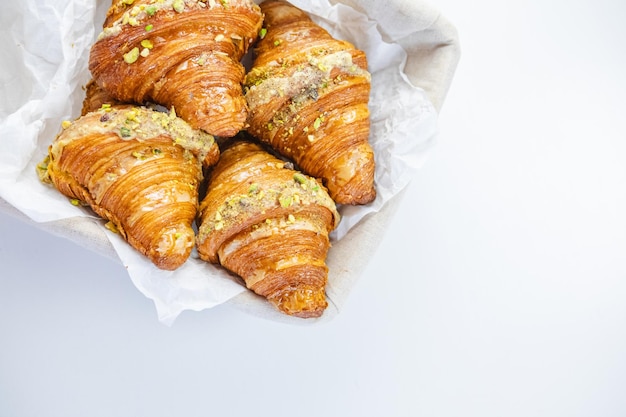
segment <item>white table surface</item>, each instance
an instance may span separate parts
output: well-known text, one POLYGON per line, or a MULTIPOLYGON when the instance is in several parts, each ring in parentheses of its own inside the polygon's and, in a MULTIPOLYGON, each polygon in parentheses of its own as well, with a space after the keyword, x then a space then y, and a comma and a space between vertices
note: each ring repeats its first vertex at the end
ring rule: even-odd
POLYGON ((441 130, 437 147, 411 184, 403 204, 378 250, 338 318, 322 326, 300 327, 265 321, 226 307, 181 315, 171 328, 158 322, 154 306, 134 288, 121 265, 0 213, 0 417, 237 416, 507 416, 626 416, 626 122, 626 2, 615 0, 528 1, 524 2, 437 0, 433 3, 459 28, 463 55, 440 118, 441 130))

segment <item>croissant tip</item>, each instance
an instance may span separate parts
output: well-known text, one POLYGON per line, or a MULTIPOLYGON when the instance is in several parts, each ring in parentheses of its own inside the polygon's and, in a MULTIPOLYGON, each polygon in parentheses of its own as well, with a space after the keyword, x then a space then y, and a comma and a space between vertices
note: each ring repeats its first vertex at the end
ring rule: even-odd
POLYGON ((267 299, 282 312, 288 315, 300 318, 318 318, 323 314, 328 304, 323 288, 317 288, 305 286, 294 288, 290 288, 279 292, 271 297, 267 299))

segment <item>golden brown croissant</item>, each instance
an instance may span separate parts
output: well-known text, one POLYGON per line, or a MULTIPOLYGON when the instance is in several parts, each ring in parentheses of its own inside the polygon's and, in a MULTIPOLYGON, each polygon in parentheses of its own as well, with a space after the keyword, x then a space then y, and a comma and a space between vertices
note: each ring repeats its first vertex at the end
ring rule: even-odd
POLYGON ((265 297, 283 313, 304 318, 320 316, 326 307, 325 288, 328 272, 325 260, 330 244, 328 235, 337 225, 340 218, 334 203, 324 188, 314 179, 292 169, 282 161, 268 153, 256 143, 240 141, 222 151, 220 159, 210 174, 207 194, 200 206, 199 228, 197 246, 200 257, 212 263, 218 263, 243 278, 248 288, 265 297))
POLYGON ((207 164, 214 164, 219 157, 219 151, 213 137, 205 132, 192 129, 186 122, 172 114, 162 113, 142 107, 104 105, 101 109, 82 116, 72 123, 66 122, 63 130, 51 145, 45 162, 42 180, 52 183, 62 194, 91 207, 96 214, 109 221, 109 228, 119 232, 122 237, 161 269, 172 270, 182 265, 190 255, 195 243, 195 234, 192 227, 198 209, 198 188, 203 176, 203 160, 207 164))
POLYGON ((154 102, 168 108, 175 107, 177 113, 194 127, 218 136, 233 136, 242 129, 246 120, 247 108, 241 86, 245 72, 240 60, 257 37, 262 23, 262 15, 258 6, 251 0, 116 0, 109 10, 104 25, 104 29, 91 49, 89 68, 96 82, 113 97, 123 102, 140 103, 154 102))
POLYGON ((366 54, 348 42, 333 39, 330 34, 311 20, 306 13, 283 0, 267 0, 260 5, 265 17, 263 35, 255 48, 256 56, 251 70, 245 78, 245 95, 250 109, 248 132, 291 159, 305 172, 322 180, 337 203, 344 204, 365 204, 375 199, 374 176, 375 166, 373 150, 368 142, 370 126, 368 105, 371 79, 367 66, 366 54))

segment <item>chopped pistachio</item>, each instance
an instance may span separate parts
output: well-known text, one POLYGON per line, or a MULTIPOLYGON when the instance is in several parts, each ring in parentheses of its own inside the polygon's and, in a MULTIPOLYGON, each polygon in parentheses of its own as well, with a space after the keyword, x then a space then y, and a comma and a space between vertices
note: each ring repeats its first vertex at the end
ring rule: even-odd
POLYGON ((317 130, 321 127, 322 121, 321 117, 319 117, 314 121, 314 125, 313 126, 315 130, 317 130))
POLYGON ((274 46, 278 46, 283 42, 280 40, 275 40, 274 42, 274 46))
POLYGON ((293 200, 292 196, 286 195, 288 196, 280 196, 279 198, 279 202, 281 206, 281 207, 285 208, 289 207, 293 204, 293 200))
POLYGON ((127 64, 131 64, 137 61, 138 57, 139 59, 140 52, 138 47, 135 47, 127 53, 123 55, 124 60, 127 64))
POLYGON ((250 193, 254 193, 258 191, 259 189, 259 184, 257 183, 252 183, 249 187, 248 192, 250 193))
POLYGON ((173 4, 172 5, 173 8, 176 12, 181 13, 184 11, 185 4, 184 0, 174 0, 173 4))
POLYGON ((68 120, 64 120, 62 123, 62 128, 65 129, 69 128, 72 124, 72 122, 68 120))
POLYGON ((123 126, 123 127, 120 128, 120 134, 122 138, 127 138, 131 136, 131 130, 128 128, 123 126))
POLYGON ((259 32, 259 38, 262 39, 266 36, 267 32, 267 29, 266 28, 262 28, 259 32))
POLYGON ((147 15, 149 16, 153 16, 157 11, 157 7, 154 5, 149 5, 145 10, 147 15))
POLYGON ((145 26, 145 31, 148 32, 153 30, 154 26, 151 24, 149 24, 145 26))
POLYGON ((306 178, 303 174, 299 173, 295 173, 293 177, 295 181, 299 183, 300 184, 305 184, 307 179, 306 178))
POLYGON ((154 46, 152 42, 148 39, 145 39, 141 41, 141 46, 148 49, 152 49, 154 46))
POLYGON ((80 206, 81 204, 80 200, 76 199, 72 199, 71 198, 70 203, 75 206, 80 206))

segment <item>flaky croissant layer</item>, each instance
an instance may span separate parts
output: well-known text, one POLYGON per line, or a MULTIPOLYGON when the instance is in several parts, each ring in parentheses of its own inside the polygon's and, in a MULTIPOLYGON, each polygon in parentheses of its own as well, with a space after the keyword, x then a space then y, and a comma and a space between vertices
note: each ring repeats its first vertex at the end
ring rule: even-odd
POLYGON ((251 0, 116 0, 109 10, 103 30, 91 50, 89 67, 94 79, 106 92, 119 101, 141 103, 153 102, 169 107, 174 106, 180 115, 193 126, 218 136, 233 136, 243 128, 247 118, 247 105, 243 97, 241 85, 245 71, 240 61, 258 35, 263 17, 259 7, 251 0))
POLYGON ((368 141, 370 129, 369 110, 368 106, 371 80, 364 51, 355 48, 351 43, 335 39, 325 30, 313 22, 306 13, 283 0, 267 0, 260 5, 265 17, 265 36, 257 42, 255 60, 245 79, 245 96, 249 107, 248 132, 271 146, 283 155, 295 161, 303 171, 322 180, 336 202, 342 204, 365 204, 375 199, 374 176, 375 168, 374 153, 368 141))
POLYGON ((46 163, 40 166, 42 179, 50 182, 62 193, 79 203, 87 205, 97 214, 110 222, 110 228, 116 231, 135 248, 150 259, 157 267, 168 270, 176 269, 187 260, 195 243, 195 233, 192 227, 198 209, 198 188, 203 176, 203 164, 213 165, 219 157, 219 151, 213 137, 190 126, 172 113, 168 114, 133 106, 105 106, 99 110, 88 113, 72 123, 67 123, 50 147, 46 163))
POLYGON ((218 263, 243 278, 248 288, 265 297, 282 312, 299 317, 319 317, 327 306, 325 291, 328 271, 325 261, 330 244, 329 234, 337 225, 340 218, 333 201, 322 186, 314 179, 292 169, 282 161, 269 154, 257 144, 246 142, 237 142, 223 151, 219 160, 210 175, 207 195, 200 204, 199 228, 197 243, 198 252, 201 258, 213 263, 218 263))

